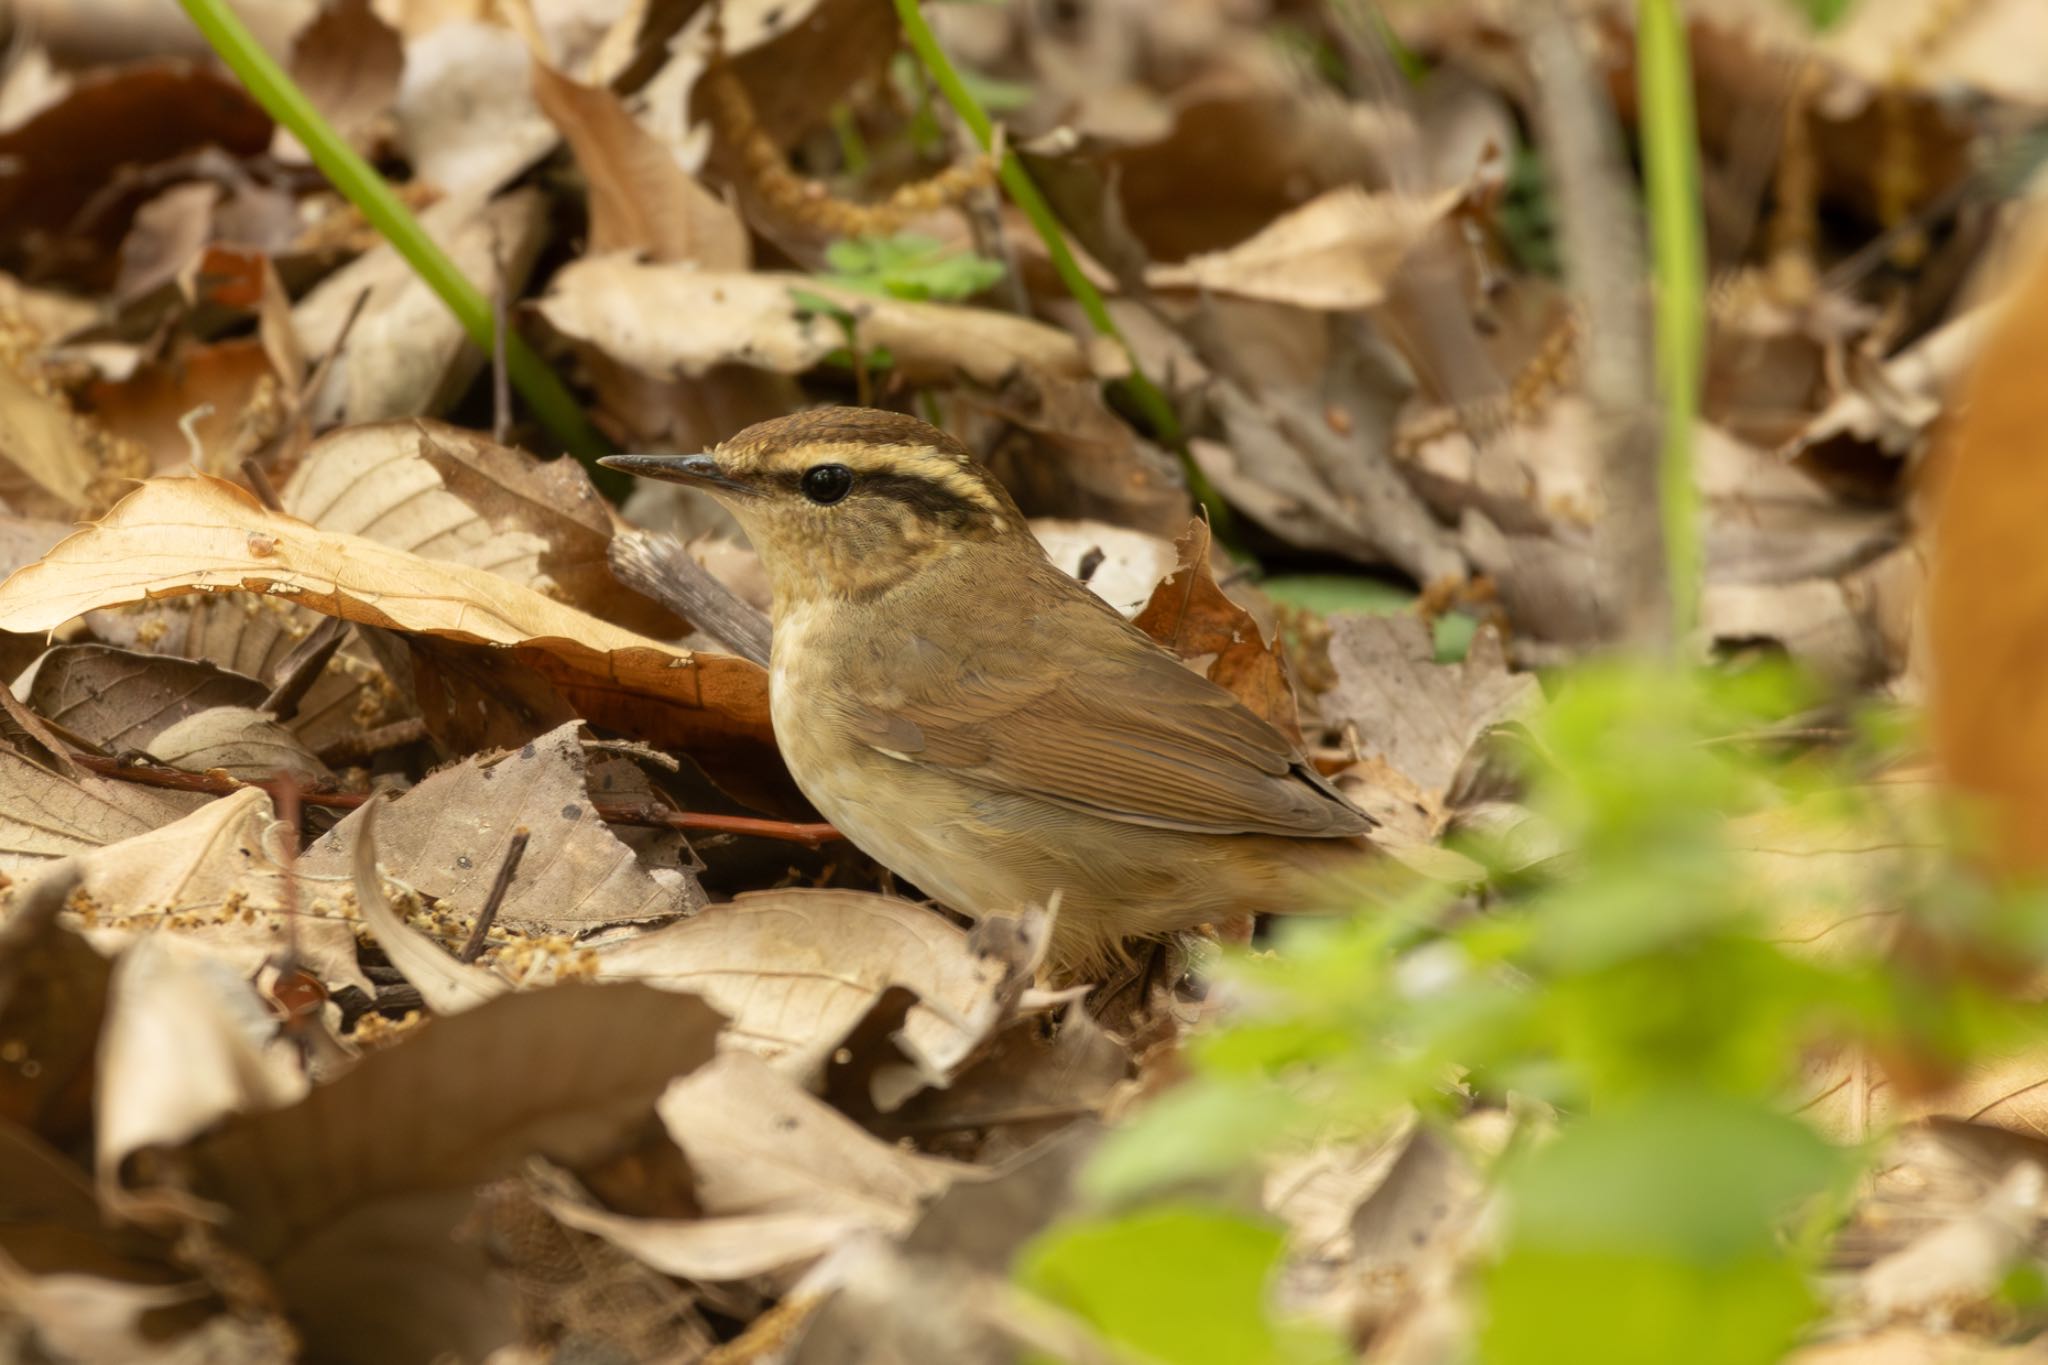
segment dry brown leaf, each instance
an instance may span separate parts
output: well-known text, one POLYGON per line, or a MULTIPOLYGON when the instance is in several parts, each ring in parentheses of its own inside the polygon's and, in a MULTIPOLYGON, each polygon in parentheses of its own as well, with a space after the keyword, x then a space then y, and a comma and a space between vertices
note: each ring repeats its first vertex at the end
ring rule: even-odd
POLYGON ((1006 427, 989 444, 967 437, 972 448, 989 451, 983 458, 1022 505, 1035 515, 1098 519, 1160 536, 1177 536, 1193 510, 1192 500, 1171 454, 1145 440, 1107 407, 1100 384, 1018 367, 995 395, 963 394, 953 407, 970 422, 947 423, 949 431, 972 432, 971 415, 986 406, 1006 427))
POLYGON ((168 766, 199 773, 217 770, 241 781, 266 781, 284 773, 313 788, 333 785, 334 775, 304 744, 293 731, 266 712, 251 707, 218 706, 187 716, 165 727, 145 747, 150 756, 168 766))
MULTIPOLYGON (((342 354, 334 362, 322 391, 309 402, 316 417, 354 423, 437 414, 458 398, 487 360, 449 310, 392 246, 384 243, 328 277, 298 304, 291 317, 309 358, 317 361, 331 354, 359 300, 368 295, 342 354)), ((442 200, 419 215, 422 228, 446 251, 462 274, 486 294, 517 295, 523 287, 545 236, 546 200, 538 191, 521 190, 490 201, 472 192, 442 200)))
POLYGON ((279 497, 286 512, 326 531, 348 533, 427 558, 483 568, 589 612, 651 634, 670 636, 680 632, 680 622, 638 595, 622 589, 610 572, 607 555, 613 529, 611 512, 574 460, 542 461, 459 428, 420 418, 358 426, 329 433, 311 446, 279 497))
POLYGON ((377 803, 374 799, 363 807, 351 858, 351 878, 361 916, 390 960, 420 992, 422 999, 436 1014, 448 1015, 472 1008, 507 992, 511 985, 485 968, 460 961, 406 923, 391 903, 379 873, 374 827, 377 803))
POLYGON ((90 488, 100 473, 100 461, 82 437, 70 408, 62 399, 25 381, 11 366, 0 364, 0 500, 17 510, 36 515, 61 516, 84 509, 90 501, 90 488))
POLYGON ((511 994, 432 1024, 401 1044, 366 1056, 354 1069, 286 1107, 232 1117, 182 1151, 194 1194, 228 1210, 219 1235, 264 1266, 299 1329, 336 1358, 363 1361, 433 1358, 446 1350, 481 1359, 480 1345, 512 1335, 511 1305, 490 1284, 482 1253, 452 1236, 478 1183, 513 1171, 532 1154, 575 1166, 608 1155, 643 1124, 665 1085, 711 1057, 719 1017, 698 1001, 630 985, 570 986, 511 994))
POLYGON ((540 106, 567 140, 589 187, 590 234, 587 250, 591 255, 619 251, 643 253, 656 262, 692 262, 708 270, 745 271, 752 262, 747 229, 734 210, 704 187, 679 162, 675 152, 635 121, 610 89, 579 84, 537 59, 533 68, 534 92, 540 106))
POLYGON ((258 338, 237 338, 210 345, 179 348, 169 360, 143 365, 125 379, 96 381, 87 392, 95 418, 113 434, 138 445, 146 454, 149 471, 158 472, 185 465, 216 474, 233 470, 280 429, 291 413, 271 355, 258 338))
POLYGON ((846 345, 845 333, 833 318, 809 312, 797 301, 798 292, 816 294, 854 315, 857 343, 863 350, 889 349, 898 372, 914 382, 946 381, 963 374, 983 384, 998 385, 1016 367, 1072 378, 1090 373, 1081 347, 1064 332, 1016 315, 956 305, 907 301, 867 295, 796 274, 719 272, 674 265, 640 264, 620 255, 577 261, 555 276, 537 311, 555 330, 653 378, 703 377, 719 365, 740 364, 787 375, 803 374, 846 345))
POLYGON ((283 596, 317 611, 388 628, 511 648, 517 659, 541 671, 592 719, 664 743, 765 747, 771 743, 763 669, 739 659, 675 650, 592 618, 485 571, 417 558, 354 536, 325 533, 265 509, 240 487, 217 479, 152 479, 120 502, 108 515, 58 546, 48 557, 0 584, 0 630, 47 631, 84 612, 182 593, 248 590, 283 596))
MULTIPOLYGON (((239 594, 170 597, 89 613, 87 620, 94 636, 127 649, 205 662, 272 686, 293 649, 323 620, 321 615, 276 596, 239 594)), ((343 648, 300 703, 290 722, 295 732, 315 752, 407 713, 410 708, 359 641, 352 641, 343 648)))
MULTIPOLYGON (((560 933, 611 923, 656 920, 682 913, 702 902, 693 878, 671 866, 664 878, 656 879, 596 815, 589 795, 575 721, 513 753, 472 759, 438 771, 388 805, 379 816, 377 859, 389 878, 433 898, 446 910, 471 915, 481 908, 516 829, 527 827, 531 841, 498 916, 506 926, 560 933)), ((355 843, 370 818, 364 806, 310 846, 303 861, 309 875, 349 876, 355 843)), ((663 862, 679 862, 687 846, 671 835, 663 862)))
POLYGON ((972 952, 966 931, 909 901, 852 891, 790 889, 750 893, 677 924, 598 948, 598 976, 696 992, 731 1018, 727 1038, 776 1062, 778 1069, 812 1081, 852 1029, 890 986, 904 986, 918 995, 901 1035, 928 1076, 941 1077, 953 1071, 988 1034, 1006 1007, 1007 964, 972 952))
MULTIPOLYGON (((760 125, 779 145, 786 146, 824 121, 832 108, 856 83, 878 71, 896 49, 898 26, 893 9, 863 0, 729 0, 715 16, 720 30, 716 45, 746 88, 760 125)), ((673 99, 674 117, 702 116, 702 99, 697 96, 697 78, 713 56, 710 10, 699 9, 671 47, 674 57, 649 86, 648 99, 659 106, 673 99)), ((658 129, 673 142, 682 142, 682 127, 658 129)))
POLYGON ((100 1048, 96 1092, 95 1161, 104 1198, 118 1203, 126 1159, 146 1147, 179 1145, 233 1115, 288 1104, 308 1093, 294 1046, 265 1046, 276 1038, 275 1022, 245 977, 222 961, 180 949, 170 936, 142 936, 114 964, 100 1048))
POLYGON ((884 1144, 749 1053, 730 1052, 670 1087, 658 1106, 664 1124, 696 1174, 703 1217, 689 1221, 632 1219, 555 1197, 547 1206, 567 1224, 597 1234, 664 1272, 717 1281, 790 1274, 862 1230, 899 1232, 910 1226, 922 1203, 968 1170, 884 1144))
POLYGON ((259 154, 270 140, 271 122, 236 80, 211 66, 165 58, 84 72, 62 99, 0 136, 0 159, 16 169, 0 187, 0 262, 12 269, 38 264, 105 276, 113 264, 112 249, 127 225, 126 214, 118 211, 84 218, 80 212, 129 166, 148 166, 214 145, 238 157, 259 154))
POLYGON ((201 662, 134 652, 100 644, 59 645, 43 654, 24 681, 28 706, 68 731, 114 752, 145 747, 163 728, 200 711, 219 706, 256 707, 268 693, 262 682, 201 662))
POLYGON ((1292 682, 1277 640, 1268 647, 1252 614, 1230 599, 1215 582, 1210 565, 1211 537, 1207 522, 1197 519, 1176 542, 1179 563, 1174 572, 1160 582, 1133 624, 1185 661, 1198 664, 1207 659, 1204 675, 1229 691, 1299 746, 1302 741, 1292 682))
MULTIPOLYGON (((0 1134, 16 1124, 68 1144, 86 1137, 91 1121, 88 1084, 82 1081, 93 1066, 111 969, 105 959, 58 919, 79 878, 76 864, 60 863, 49 866, 31 883, 14 882, 0 929, 0 1033, 19 1049, 21 1063, 0 1070, 0 1134)), ((21 1189, 0 1180, 0 1188, 21 1189)))
POLYGON ((406 59, 401 37, 378 16, 369 0, 328 0, 293 42, 289 70, 294 83, 337 133, 359 151, 370 151, 381 123, 395 100, 406 59))
POLYGON ((1509 673, 1499 633, 1487 628, 1476 635, 1464 660, 1454 664, 1436 664, 1432 632, 1424 622, 1409 616, 1341 616, 1333 618, 1329 654, 1338 682, 1323 698, 1324 713, 1354 728, 1363 754, 1381 759, 1409 779, 1440 815, 1458 773, 1478 739, 1491 727, 1526 716, 1541 704, 1541 686, 1532 675, 1509 673))
POLYGON ((178 820, 206 800, 197 794, 163 792, 83 774, 63 775, 21 754, 14 747, 0 743, 0 871, 18 870, 44 860, 113 844, 178 820))
POLYGON ((1347 311, 1373 308, 1385 299, 1389 282, 1411 249, 1439 224, 1461 196, 1456 190, 1420 198, 1395 192, 1371 193, 1354 186, 1332 190, 1278 218, 1250 238, 1224 250, 1191 257, 1180 264, 1155 266, 1145 271, 1148 284, 1160 289, 1196 289, 1312 309, 1347 311))
MULTIPOLYGON (((527 43, 512 29, 479 16, 439 24, 407 38, 403 79, 396 99, 397 140, 418 179, 454 197, 493 195, 558 145, 558 134, 535 104, 529 73, 530 59, 527 43)), ((481 281, 486 275, 465 267, 469 279, 481 281)))

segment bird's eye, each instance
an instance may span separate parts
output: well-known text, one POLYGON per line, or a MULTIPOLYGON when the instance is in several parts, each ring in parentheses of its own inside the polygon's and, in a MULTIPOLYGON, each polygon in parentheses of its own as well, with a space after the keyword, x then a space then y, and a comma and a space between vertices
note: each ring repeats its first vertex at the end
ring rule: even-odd
POLYGON ((847 466, 840 464, 823 464, 809 468, 802 477, 801 488, 805 497, 816 504, 828 505, 838 502, 849 492, 853 482, 853 473, 847 466))

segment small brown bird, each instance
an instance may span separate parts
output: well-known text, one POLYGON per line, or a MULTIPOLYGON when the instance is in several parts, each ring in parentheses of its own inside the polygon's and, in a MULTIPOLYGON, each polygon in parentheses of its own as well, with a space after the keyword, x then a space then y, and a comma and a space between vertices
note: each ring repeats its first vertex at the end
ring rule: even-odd
POLYGON ((753 425, 708 455, 609 457, 607 466, 707 489, 749 533, 774 586, 770 705, 778 743, 797 783, 817 809, 877 860, 953 908, 976 916, 1056 903, 1052 967, 1066 978, 1082 977, 1112 962, 1126 939, 1157 937, 1243 912, 1304 908, 1313 874, 1360 856, 1357 839, 1374 822, 1337 792, 1286 738, 1224 689, 1187 668, 1049 560, 1007 492, 956 440, 917 419, 883 411, 831 407, 753 425))

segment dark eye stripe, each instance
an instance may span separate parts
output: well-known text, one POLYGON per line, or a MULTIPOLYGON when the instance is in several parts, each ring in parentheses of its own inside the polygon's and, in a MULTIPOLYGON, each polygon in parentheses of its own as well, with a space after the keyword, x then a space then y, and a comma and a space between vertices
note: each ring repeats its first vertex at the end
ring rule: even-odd
MULTIPOLYGON (((915 474, 875 471, 856 471, 853 493, 857 496, 878 496, 898 502, 920 517, 954 529, 963 529, 987 523, 995 519, 989 508, 977 500, 965 496, 937 481, 915 474)), ((778 472, 771 477, 774 483, 788 492, 802 494, 805 471, 778 472)))
POLYGON ((992 515, 987 506, 936 481, 916 475, 897 473, 868 473, 862 475, 859 483, 860 491, 898 501, 922 517, 952 527, 963 527, 990 520, 992 515))

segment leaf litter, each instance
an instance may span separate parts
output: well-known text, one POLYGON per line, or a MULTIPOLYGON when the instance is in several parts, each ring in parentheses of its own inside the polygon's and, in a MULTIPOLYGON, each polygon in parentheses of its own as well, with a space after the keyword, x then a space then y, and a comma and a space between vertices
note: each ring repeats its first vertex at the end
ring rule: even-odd
MULTIPOLYGON (((56 21, 23 37, 0 127, 0 640, 13 694, 0 742, 0 1324, 10 1347, 58 1359, 342 1359, 1099 1360, 1130 1346, 1114 1307, 1050 1291, 1045 1265, 1104 1133, 1176 1096, 1214 1031, 1248 1003, 1204 980, 1205 936, 1094 992, 1041 980, 1045 909, 971 926, 895 882, 807 810, 776 756, 756 633, 765 580, 731 521, 664 489, 618 510, 497 396, 493 360, 229 77, 202 61, 95 50, 56 21), (684 531, 627 584, 622 543, 684 531)), ((1094 336, 1025 218, 1005 203, 880 3, 453 6, 255 6, 312 102, 384 171, 466 276, 578 383, 599 427, 629 446, 693 449, 814 401, 858 401, 937 417, 1005 479, 1061 566, 1281 729, 1383 824, 1382 845, 1425 880, 1465 887, 1486 872, 1443 841, 1505 832, 1522 875, 1570 860, 1502 759, 1546 705, 1542 674, 1611 640, 1623 602, 1596 531, 1611 514, 1584 312, 1557 274, 1543 88, 1527 73, 1526 28, 1483 4, 1388 8, 1395 53, 1351 19, 1252 5, 930 6, 930 19, 1057 208, 1131 350, 1094 336), (1177 431, 1131 401, 1133 355, 1169 395, 1177 431), (1334 610, 1289 606, 1294 573, 1348 583, 1334 610), (1238 515, 1188 526, 1196 469, 1238 515)), ((1759 0, 1693 24, 1715 287, 1695 472, 1707 527, 1699 656, 1791 655, 1845 695, 1919 699, 1928 685, 1917 481, 1951 424, 1971 362, 2002 345, 1995 301, 2035 192, 1998 167, 2039 96, 2039 17, 2008 3, 1941 25, 1918 0, 1866 4, 1824 34, 1759 0)), ((2040 1269, 2042 1054, 2031 1048, 1926 1085, 1860 1054, 1812 1058, 1808 1121, 1883 1155, 1833 1235, 1824 1330, 1793 1359, 2022 1357, 2013 1277, 2040 1269)), ((1465 1086, 1455 1122, 1330 1133, 1221 1193, 1268 1220, 1253 1242, 1200 1211, 1173 1213, 1182 1251, 1271 1266, 1275 1302, 1359 1360, 1450 1359, 1472 1349, 1474 1276, 1500 1249, 1498 1195, 1480 1173, 1509 1144, 1507 1115, 1465 1086)), ((1878 886, 1929 877, 1924 798, 1889 792, 1884 816, 1744 826, 1745 872, 1808 905, 1784 932, 1823 951, 1905 942, 1878 886)), ((1618 90, 1632 79, 1618 10, 1598 56, 1618 90)), ((1556 1118, 1522 1095, 1514 1131, 1546 1133, 1556 1118)), ((1243 1340, 1313 1352, 1262 1319, 1243 1340)))

